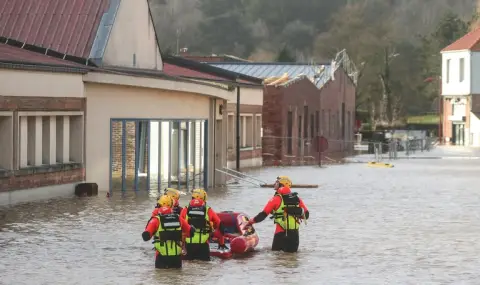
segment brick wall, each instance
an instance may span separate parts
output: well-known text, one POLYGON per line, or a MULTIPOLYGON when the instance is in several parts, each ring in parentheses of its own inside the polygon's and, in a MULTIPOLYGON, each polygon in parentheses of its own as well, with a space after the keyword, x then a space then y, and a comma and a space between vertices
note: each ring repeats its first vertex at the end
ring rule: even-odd
MULTIPOLYGON (((85 170, 83 164, 60 164, 54 165, 4 171, 0 171, 0 191, 9 191, 32 188, 81 182, 85 180, 85 170)), ((0 96, 0 111, 14 111, 14 133, 18 133, 18 122, 16 115, 18 111, 86 111, 86 103, 85 98, 53 97, 32 97, 10 96, 0 96)), ((14 135, 14 161, 17 160, 18 137, 14 135)))
POLYGON ((55 167, 50 167, 50 169, 34 169, 0 172, 0 192, 12 191, 14 190, 29 189, 54 185, 58 185, 67 184, 84 181, 85 171, 82 165, 74 165, 62 166, 60 165, 55 167))
MULTIPOLYGON (((121 177, 122 171, 122 121, 113 121, 112 124, 112 177, 121 177)), ((131 177, 135 175, 135 155, 136 133, 136 126, 134 121, 126 121, 126 149, 126 175, 131 177)), ((145 141, 146 144, 144 150, 145 159, 144 162, 144 169, 147 169, 148 165, 148 153, 149 147, 148 145, 149 141, 148 136, 145 141)))
MULTIPOLYGON (((251 149, 246 149, 240 150, 240 160, 256 158, 262 157, 262 148, 261 148, 255 146, 251 149)), ((255 119, 257 114, 262 114, 262 106, 245 104, 240 104, 240 114, 252 114, 255 119)), ((232 149, 227 149, 227 161, 236 161, 236 151, 235 147, 232 149)), ((236 115, 236 103, 228 103, 227 106, 227 112, 236 115)), ((255 145, 256 139, 256 135, 255 131, 256 123, 257 122, 253 121, 253 126, 254 134, 253 139, 255 145)), ((237 126, 235 121, 234 128, 237 126)), ((227 130, 228 133, 232 130, 227 130)), ((263 114, 262 116, 262 123, 263 121, 263 114)), ((236 134, 235 136, 235 142, 236 140, 236 134)), ((265 96, 265 91, 264 94, 265 96)))
POLYGON ((280 163, 289 165, 310 164, 318 163, 318 154, 315 142, 315 136, 323 134, 329 141, 329 148, 324 155, 336 156, 340 153, 348 153, 353 144, 348 141, 353 139, 353 132, 355 116, 355 86, 341 68, 335 74, 335 81, 330 81, 319 90, 311 81, 305 78, 293 82, 289 85, 283 87, 265 86, 263 113, 263 134, 262 143, 264 164, 271 165, 280 163), (326 127, 329 123, 328 120, 322 121, 322 112, 330 109, 333 114, 341 116, 342 103, 345 103, 345 135, 342 131, 341 118, 336 117, 336 121, 340 121, 337 128, 333 132, 326 131, 326 127), (288 129, 287 114, 292 111, 292 153, 288 155, 288 129), (304 106, 308 106, 307 132, 305 133, 305 121, 304 106), (311 115, 314 115, 313 138, 311 128, 311 115), (319 116, 319 125, 317 133, 316 111, 319 116), (350 122, 347 123, 348 118, 347 113, 350 112, 350 122), (300 123, 299 116, 303 117, 300 123), (301 128, 299 134, 299 123, 301 128))
POLYGON ((452 115, 452 105, 450 100, 445 98, 441 98, 443 99, 443 112, 442 129, 444 141, 446 137, 450 138, 450 142, 452 138, 452 124, 448 117, 452 115))
POLYGON ((0 96, 0 111, 85 111, 85 107, 86 103, 85 98, 51 97, 24 97, 4 96, 0 96))

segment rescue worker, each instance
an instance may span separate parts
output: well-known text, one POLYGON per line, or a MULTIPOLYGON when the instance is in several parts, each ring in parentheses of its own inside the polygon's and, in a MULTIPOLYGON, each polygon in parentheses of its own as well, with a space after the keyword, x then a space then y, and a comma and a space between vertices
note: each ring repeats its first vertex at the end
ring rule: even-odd
POLYGON ((211 234, 214 230, 218 230, 222 236, 219 240, 219 248, 223 249, 227 249, 224 242, 224 237, 225 229, 218 216, 214 210, 207 205, 207 193, 202 189, 194 189, 192 192, 192 199, 189 204, 189 205, 182 209, 180 216, 185 219, 192 226, 196 227, 195 234, 185 239, 186 251, 186 259, 191 260, 197 259, 204 261, 210 261, 210 247, 208 242, 211 234))
MULTIPOLYGON (((180 191, 176 189, 172 188, 165 188, 164 191, 164 195, 170 196, 174 201, 174 205, 172 208, 173 213, 177 214, 179 215, 181 211, 182 208, 179 205, 180 191)), ((152 218, 157 216, 159 212, 160 207, 161 208, 158 203, 157 203, 153 211, 151 216, 152 218)))
POLYGON ((174 205, 172 209, 174 213, 180 215, 182 208, 179 206, 180 192, 179 190, 172 188, 165 188, 164 193, 164 194, 169 196, 173 198, 174 200, 174 205))
POLYGON ((158 211, 159 213, 155 218, 151 218, 142 234, 143 241, 149 241, 153 235, 154 240, 153 243, 156 251, 155 264, 156 268, 182 268, 182 233, 188 236, 195 234, 195 227, 190 225, 182 218, 177 214, 173 213, 172 208, 174 201, 170 196, 164 195, 157 201, 160 206, 158 211))
POLYGON ((299 245, 299 228, 300 224, 303 219, 307 220, 309 217, 309 211, 300 197, 294 192, 292 193, 290 188, 292 184, 290 179, 285 176, 278 176, 274 187, 276 191, 275 195, 268 202, 259 214, 249 220, 249 224, 252 224, 262 222, 269 214, 273 215, 274 222, 276 225, 275 233, 272 244, 272 251, 278 251, 282 250, 285 252, 297 252, 299 245))

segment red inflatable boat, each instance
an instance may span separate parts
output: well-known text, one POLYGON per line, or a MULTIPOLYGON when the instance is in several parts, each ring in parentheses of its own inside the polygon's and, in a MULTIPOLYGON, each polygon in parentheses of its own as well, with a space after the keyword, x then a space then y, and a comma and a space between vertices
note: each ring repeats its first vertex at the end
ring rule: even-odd
POLYGON ((220 219, 226 228, 225 233, 225 243, 229 250, 218 249, 218 239, 221 233, 215 232, 209 242, 211 255, 222 258, 230 258, 235 254, 243 254, 247 252, 253 251, 258 244, 259 238, 252 225, 248 225, 248 216, 242 213, 227 211, 217 213, 220 219))

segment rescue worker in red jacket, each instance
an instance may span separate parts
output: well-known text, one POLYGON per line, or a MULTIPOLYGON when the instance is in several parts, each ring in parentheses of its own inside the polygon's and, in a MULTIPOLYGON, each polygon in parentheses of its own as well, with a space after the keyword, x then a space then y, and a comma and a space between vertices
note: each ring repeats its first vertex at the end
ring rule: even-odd
POLYGON ((276 226, 274 238, 272 244, 272 251, 278 251, 282 250, 285 252, 297 252, 299 245, 299 227, 302 220, 307 220, 309 217, 309 212, 303 201, 295 192, 291 192, 290 188, 292 184, 290 179, 285 176, 279 176, 276 181, 274 187, 276 191, 275 195, 269 201, 261 212, 256 216, 248 221, 251 224, 262 222, 269 214, 273 215, 274 222, 276 226))
MULTIPOLYGON (((165 188, 164 191, 164 195, 170 196, 174 201, 174 205, 172 208, 173 213, 177 214, 179 215, 182 209, 179 205, 180 193, 180 191, 176 189, 172 188, 165 188)), ((159 209, 160 207, 158 203, 157 203, 154 210, 152 212, 152 217, 154 217, 158 215, 159 209)))
POLYGON ((202 189, 194 189, 192 193, 192 199, 188 206, 182 209, 180 216, 185 219, 188 223, 196 228, 194 235, 190 236, 185 239, 186 251, 186 259, 191 260, 196 259, 206 261, 210 261, 210 247, 208 242, 210 238, 210 234, 215 230, 220 231, 221 237, 219 240, 219 248, 226 249, 224 238, 225 229, 218 216, 214 210, 207 205, 207 193, 202 189))
POLYGON ((182 218, 177 214, 173 213, 172 208, 174 201, 170 196, 164 195, 159 199, 158 203, 160 207, 158 211, 159 213, 155 218, 151 218, 142 234, 143 241, 149 241, 153 236, 154 240, 153 243, 156 251, 155 264, 156 268, 182 268, 182 233, 188 236, 194 235, 195 227, 191 226, 182 218))

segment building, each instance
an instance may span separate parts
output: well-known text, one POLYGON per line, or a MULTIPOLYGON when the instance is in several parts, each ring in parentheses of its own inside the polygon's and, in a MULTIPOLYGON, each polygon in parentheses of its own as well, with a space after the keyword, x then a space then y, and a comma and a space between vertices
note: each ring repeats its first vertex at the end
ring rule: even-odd
MULTIPOLYGON (((347 54, 344 52, 336 58, 341 59, 328 64, 318 65, 295 63, 220 62, 210 63, 211 65, 254 77, 265 79, 264 98, 262 111, 263 121, 262 125, 263 131, 262 137, 263 157, 264 164, 305 164, 318 163, 319 156, 318 137, 322 136, 328 139, 328 148, 322 155, 332 157, 341 157, 348 153, 353 146, 353 135, 355 115, 355 93, 356 75, 353 64, 349 62, 347 54)), ((235 110, 233 103, 229 110, 235 110)), ((233 113, 229 121, 233 121, 233 113)))
POLYGON ((446 143, 452 143, 457 145, 480 146, 480 42, 480 29, 476 29, 456 41, 442 50, 442 74, 441 78, 443 103, 442 118, 442 129, 443 137, 446 143))
MULTIPOLYGON (((181 57, 174 57, 170 56, 164 58, 166 63, 191 70, 201 71, 218 77, 222 77, 235 82, 239 86, 240 106, 240 168, 246 168, 262 166, 262 150, 261 139, 263 95, 263 79, 245 74, 232 71, 181 57)), ((236 168, 237 157, 236 152, 236 109, 237 95, 234 100, 229 101, 222 108, 227 115, 227 124, 225 124, 225 131, 229 134, 225 138, 227 142, 225 151, 227 159, 227 168, 236 168)), ((182 75, 191 78, 196 75, 187 73, 182 75)), ((213 79, 208 79, 219 83, 223 82, 213 79)), ((182 72, 175 72, 174 74, 178 75, 182 72)), ((201 59, 207 57, 197 57, 201 59)))
POLYGON ((157 190, 169 185, 181 188, 210 187, 221 180, 221 175, 216 176, 215 169, 226 166, 226 155, 216 155, 215 149, 222 149, 227 135, 226 126, 220 122, 228 116, 220 108, 236 100, 236 85, 171 75, 164 72, 164 64, 158 44, 147 1, 123 0, 78 0, 63 2, 17 0, 0 5, 0 145, 5 152, 0 156, 0 204, 6 204, 71 194, 75 185, 81 182, 96 182, 101 190, 157 190))

